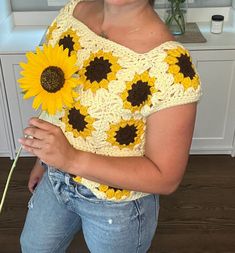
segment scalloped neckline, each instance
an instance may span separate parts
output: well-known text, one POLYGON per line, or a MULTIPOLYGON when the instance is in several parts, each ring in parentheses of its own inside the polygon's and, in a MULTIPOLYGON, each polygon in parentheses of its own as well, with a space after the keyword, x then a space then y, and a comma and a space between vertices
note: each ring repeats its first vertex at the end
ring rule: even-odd
POLYGON ((172 40, 166 41, 151 49, 146 52, 142 53, 137 52, 128 47, 111 40, 103 37, 97 34, 84 23, 78 19, 74 16, 74 11, 77 5, 78 4, 85 0, 74 0, 74 4, 71 9, 69 14, 72 19, 72 21, 80 26, 93 36, 102 41, 109 44, 114 45, 119 48, 127 51, 130 53, 142 57, 140 56, 145 56, 149 54, 151 54, 155 51, 158 51, 162 49, 165 45, 173 43, 174 44, 179 44, 179 42, 172 40))

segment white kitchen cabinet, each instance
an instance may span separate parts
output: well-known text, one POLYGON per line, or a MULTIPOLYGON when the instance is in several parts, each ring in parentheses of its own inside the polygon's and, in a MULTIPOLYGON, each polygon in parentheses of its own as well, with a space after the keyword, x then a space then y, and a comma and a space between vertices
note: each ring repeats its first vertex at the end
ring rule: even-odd
POLYGON ((11 137, 12 137, 11 127, 9 119, 8 109, 6 100, 5 91, 3 83, 2 73, 1 68, 1 64, 0 67, 0 156, 4 156, 11 157, 13 156, 12 151, 12 147, 13 141, 11 137))
MULTIPOLYGON (((18 140, 23 134, 23 128, 27 127, 29 118, 33 116, 38 116, 37 112, 32 109, 32 100, 24 100, 21 90, 17 81, 20 77, 20 73, 21 69, 18 62, 26 62, 26 57, 23 55, 3 55, 1 57, 3 73, 4 73, 4 78, 6 94, 8 103, 12 129, 13 141, 14 139, 13 145, 13 149, 14 155, 18 150, 20 146, 18 140)), ((23 151, 21 155, 30 155, 23 151)))
POLYGON ((192 146, 191 153, 206 154, 229 154, 234 155, 234 145, 235 123, 235 50, 216 50, 208 51, 192 51, 191 53, 201 78, 203 94, 198 106, 198 111, 192 146))

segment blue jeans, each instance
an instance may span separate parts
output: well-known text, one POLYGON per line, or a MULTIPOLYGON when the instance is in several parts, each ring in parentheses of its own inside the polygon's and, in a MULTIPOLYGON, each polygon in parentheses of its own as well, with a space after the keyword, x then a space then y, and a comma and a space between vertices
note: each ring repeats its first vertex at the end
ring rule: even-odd
MULTIPOLYGON (((85 187, 73 181, 69 175, 53 168, 49 167, 43 177, 32 196, 28 205, 28 211, 25 223, 20 240, 23 253, 61 253, 65 252, 76 233, 82 229, 86 243, 91 253, 146 253, 149 248, 157 226, 159 207, 159 199, 158 195, 151 195, 135 200, 127 202, 115 202, 97 199, 93 193, 85 187)), ((77 252, 80 252, 78 247, 77 252)))

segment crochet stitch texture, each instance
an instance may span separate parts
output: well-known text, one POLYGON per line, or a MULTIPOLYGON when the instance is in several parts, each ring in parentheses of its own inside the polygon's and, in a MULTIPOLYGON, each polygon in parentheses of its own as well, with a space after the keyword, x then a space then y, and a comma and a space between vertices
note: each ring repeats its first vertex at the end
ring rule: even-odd
MULTIPOLYGON (((79 96, 74 103, 73 108, 66 108, 54 116, 50 116, 43 112, 41 118, 58 126, 62 129, 69 142, 77 149, 102 155, 123 157, 132 156, 143 156, 145 152, 145 140, 146 120, 149 115, 165 108, 194 102, 199 100, 201 93, 200 79, 187 49, 180 43, 173 41, 166 42, 146 53, 137 53, 126 47, 97 35, 83 23, 73 17, 74 8, 82 0, 72 0, 62 9, 48 30, 47 35, 47 42, 53 45, 58 44, 69 49, 69 54, 76 54, 79 68, 77 75, 77 91, 79 96)), ((127 201, 136 199, 148 195, 144 193, 119 189, 97 183, 84 178, 76 177, 75 181, 86 186, 100 199, 105 199, 113 201, 127 201)))

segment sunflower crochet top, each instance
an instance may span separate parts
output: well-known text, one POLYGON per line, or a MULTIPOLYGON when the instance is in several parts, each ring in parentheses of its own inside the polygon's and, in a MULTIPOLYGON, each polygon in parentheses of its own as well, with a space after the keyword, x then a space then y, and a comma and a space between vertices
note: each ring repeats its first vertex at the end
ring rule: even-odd
MULTIPOLYGON (((47 42, 53 46, 59 44, 68 49, 70 55, 76 55, 79 69, 76 76, 77 80, 76 90, 79 95, 72 108, 66 108, 54 116, 50 116, 44 112, 40 117, 60 127, 69 141, 76 149, 108 156, 143 156, 145 152, 145 136, 146 120, 149 115, 162 109, 199 100, 200 94, 200 80, 187 49, 177 42, 171 41, 166 42, 146 53, 140 54, 112 41, 99 36, 73 16, 74 7, 82 0, 72 0, 62 9, 48 30, 47 35, 47 42)), ((147 195, 146 193, 137 192, 114 188, 91 181, 77 176, 74 180, 89 188, 98 198, 115 201, 132 200, 147 195)))

